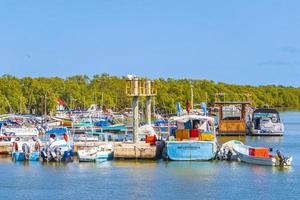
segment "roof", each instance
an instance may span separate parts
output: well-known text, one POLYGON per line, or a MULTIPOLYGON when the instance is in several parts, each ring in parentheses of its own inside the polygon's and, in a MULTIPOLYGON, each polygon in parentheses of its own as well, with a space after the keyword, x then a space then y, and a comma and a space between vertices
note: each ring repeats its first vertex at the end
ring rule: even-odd
POLYGON ((185 115, 181 116, 177 117, 178 116, 172 117, 169 119, 172 121, 183 121, 194 120, 198 120, 196 119, 201 120, 201 119, 203 120, 214 121, 214 118, 213 117, 198 115, 185 115))
POLYGON ((215 102, 215 104, 224 105, 228 105, 243 104, 251 104, 251 102, 250 101, 246 101, 242 102, 244 101, 238 102, 240 101, 231 102, 227 101, 229 102, 223 101, 225 102, 215 102))
POLYGON ((64 127, 59 127, 61 128, 53 128, 47 131, 46 134, 61 134, 68 133, 68 129, 64 127))
POLYGON ((66 105, 64 101, 62 99, 58 98, 57 99, 57 103, 62 106, 65 106, 66 105))
POLYGON ((253 114, 258 113, 271 113, 278 114, 278 111, 276 109, 268 108, 260 108, 255 110, 254 110, 253 114))

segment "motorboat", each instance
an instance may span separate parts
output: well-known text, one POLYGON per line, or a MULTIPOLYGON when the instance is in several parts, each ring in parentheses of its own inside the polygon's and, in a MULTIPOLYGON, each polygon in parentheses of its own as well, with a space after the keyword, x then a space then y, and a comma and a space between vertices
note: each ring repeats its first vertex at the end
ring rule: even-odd
POLYGON ((12 159, 15 161, 39 161, 40 151, 40 143, 36 137, 29 138, 23 137, 22 138, 18 137, 14 137, 13 139, 12 137, 12 159))
POLYGON ((45 140, 47 141, 45 147, 42 149, 41 154, 43 161, 68 161, 73 160, 73 145, 72 138, 68 129, 69 128, 62 127, 58 127, 60 128, 55 128, 48 130, 45 134, 45 140))
POLYGON ((100 162, 109 160, 113 158, 113 144, 111 143, 106 143, 101 145, 92 147, 86 147, 82 150, 78 150, 78 160, 81 162, 100 162))
POLYGON ((222 145, 221 150, 222 152, 222 150, 227 153, 227 158, 232 157, 237 154, 238 160, 247 163, 260 165, 275 166, 290 166, 292 163, 293 158, 291 157, 285 157, 281 152, 277 150, 275 155, 270 153, 270 149, 265 147, 254 147, 248 146, 237 140, 232 140, 222 145))
POLYGON ((184 116, 174 117, 170 118, 169 122, 176 125, 174 127, 170 127, 171 132, 169 138, 166 143, 163 155, 164 158, 175 161, 203 161, 210 160, 214 159, 216 153, 217 147, 215 131, 214 122, 214 118, 206 116, 196 115, 182 115, 184 116))
POLYGON ((254 110, 252 118, 251 131, 251 135, 256 136, 264 135, 265 136, 282 136, 284 132, 284 125, 281 120, 278 111, 275 109, 265 108, 261 108, 263 109, 258 109, 254 110))

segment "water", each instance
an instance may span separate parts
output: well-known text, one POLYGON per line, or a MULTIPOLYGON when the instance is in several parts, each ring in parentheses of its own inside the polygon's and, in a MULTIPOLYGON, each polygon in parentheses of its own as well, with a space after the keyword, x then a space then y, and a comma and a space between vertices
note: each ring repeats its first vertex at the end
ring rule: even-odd
POLYGON ((42 164, 38 162, 24 163, 14 163, 9 158, 1 157, 0 162, 0 199, 131 199, 245 199, 300 199, 300 112, 286 112, 281 114, 286 130, 284 137, 250 137, 244 138, 246 144, 272 147, 294 157, 293 166, 288 168, 282 169, 276 167, 258 166, 241 163, 220 161, 206 162, 175 162, 153 161, 116 161, 101 163, 80 163, 76 162, 65 164, 42 164))

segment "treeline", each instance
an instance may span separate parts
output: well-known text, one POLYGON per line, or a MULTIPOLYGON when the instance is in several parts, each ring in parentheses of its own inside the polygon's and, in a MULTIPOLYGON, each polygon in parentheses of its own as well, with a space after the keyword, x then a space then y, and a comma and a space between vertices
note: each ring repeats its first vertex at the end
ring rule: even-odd
MULTIPOLYGON (((19 78, 9 75, 4 75, 0 77, 0 113, 23 113, 40 114, 45 113, 55 112, 58 98, 62 99, 66 104, 69 109, 80 108, 86 108, 93 104, 97 104, 117 111, 121 111, 131 106, 131 98, 126 96, 125 92, 125 88, 127 77, 121 77, 111 76, 107 74, 102 74, 91 77, 83 75, 72 76, 65 79, 57 77, 46 78, 46 77, 33 78, 29 77, 19 78)), ((245 94, 249 94, 253 106, 261 107, 267 105, 271 107, 283 107, 300 108, 300 88, 270 85, 262 86, 237 85, 221 83, 205 80, 195 80, 183 79, 179 80, 171 79, 155 79, 155 84, 158 92, 155 98, 155 106, 158 111, 171 113, 176 111, 176 102, 180 102, 185 105, 186 100, 190 100, 191 89, 191 84, 193 85, 194 97, 194 104, 206 101, 209 105, 213 105, 216 93, 224 93, 227 95, 219 97, 223 100, 229 101, 248 100, 245 94)), ((141 103, 142 108, 144 103, 141 103)))

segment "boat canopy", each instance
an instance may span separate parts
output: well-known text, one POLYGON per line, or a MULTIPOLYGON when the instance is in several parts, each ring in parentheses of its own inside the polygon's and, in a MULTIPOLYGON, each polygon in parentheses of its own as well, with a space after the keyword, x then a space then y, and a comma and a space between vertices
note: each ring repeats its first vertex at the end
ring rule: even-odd
POLYGON ((254 110, 253 114, 262 113, 267 113, 278 114, 278 111, 276 109, 266 108, 262 108, 254 110))
POLYGON ((53 128, 47 131, 46 134, 57 134, 58 135, 68 133, 68 129, 65 127, 61 127, 59 128, 53 128))
POLYGON ((170 121, 176 121, 185 122, 191 120, 205 120, 209 121, 214 122, 214 118, 212 117, 197 115, 185 115, 177 117, 172 117, 171 116, 170 121))
POLYGON ((219 102, 215 102, 216 105, 251 105, 251 102, 249 101, 235 101, 231 102, 229 101, 221 101, 219 102))

